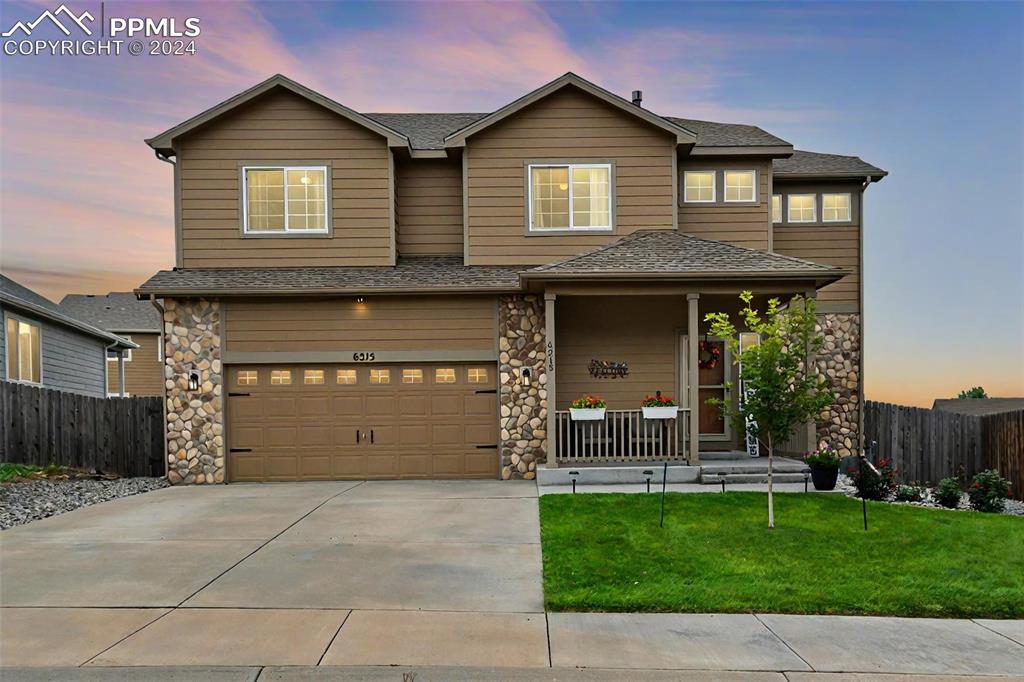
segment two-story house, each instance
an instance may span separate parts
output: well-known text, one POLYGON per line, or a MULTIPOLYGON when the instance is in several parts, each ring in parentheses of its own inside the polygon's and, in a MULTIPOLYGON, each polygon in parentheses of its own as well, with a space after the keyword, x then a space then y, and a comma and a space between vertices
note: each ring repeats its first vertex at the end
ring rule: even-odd
POLYGON ((629 101, 569 73, 491 113, 362 114, 278 75, 147 141, 160 159, 174 166, 176 268, 156 274, 135 293, 159 301, 164 311, 169 475, 173 483, 348 478, 534 478, 538 465, 666 458, 697 462, 701 451, 742 449, 744 439, 705 400, 739 393, 726 387, 736 372, 721 341, 709 337, 703 318, 710 311, 736 311, 739 291, 751 290, 762 303, 770 297, 815 296, 828 346, 814 361, 835 384, 840 400, 794 448, 822 438, 851 453, 860 446, 861 215, 864 189, 886 173, 854 157, 804 152, 756 127, 661 116, 643 107, 639 92, 629 101), (603 395, 609 406, 604 420, 574 423, 568 403, 587 392, 603 395), (657 391, 679 398, 678 419, 644 419, 640 400, 657 391))

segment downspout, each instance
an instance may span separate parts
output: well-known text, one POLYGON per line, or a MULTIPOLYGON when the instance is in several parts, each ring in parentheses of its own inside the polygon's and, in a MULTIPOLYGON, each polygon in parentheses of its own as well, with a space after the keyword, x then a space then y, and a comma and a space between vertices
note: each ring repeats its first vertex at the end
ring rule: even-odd
POLYGON ((859 453, 863 455, 866 443, 864 431, 865 397, 864 387, 865 381, 865 333, 864 284, 865 280, 863 256, 864 252, 864 193, 873 180, 869 174, 863 182, 859 199, 859 217, 860 227, 858 263, 859 267, 858 306, 860 321, 860 354, 858 366, 859 377, 858 394, 858 444, 859 453))
MULTIPOLYGON (((153 294, 149 294, 149 299, 151 303, 160 313, 160 325, 159 340, 163 362, 162 377, 165 388, 164 403, 166 412, 167 401, 166 376, 166 364, 167 358, 166 347, 164 341, 164 319, 165 309, 157 300, 153 294)), ((164 426, 164 443, 166 449, 167 439, 167 424, 166 419, 162 419, 164 426)), ((164 456, 165 478, 169 469, 169 463, 168 463, 165 450, 164 456)))

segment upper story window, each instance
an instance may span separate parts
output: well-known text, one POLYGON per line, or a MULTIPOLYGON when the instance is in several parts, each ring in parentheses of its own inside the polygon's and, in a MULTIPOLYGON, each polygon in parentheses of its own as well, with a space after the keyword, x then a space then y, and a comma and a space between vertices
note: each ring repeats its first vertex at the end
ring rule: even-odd
POLYGON ((724 171, 725 197, 725 202, 753 202, 757 200, 756 191, 756 172, 752 170, 747 171, 724 171))
POLYGON ((33 383, 37 384, 41 383, 41 331, 39 325, 8 316, 6 334, 7 374, 7 380, 33 383))
POLYGON ((716 175, 715 171, 684 171, 684 202, 691 203, 710 203, 716 201, 716 175))
POLYGON ((788 223, 816 222, 816 195, 812 194, 791 194, 787 196, 788 214, 788 223))
POLYGON ((777 194, 772 196, 771 219, 773 223, 782 223, 782 196, 777 194))
MULTIPOLYGON (((113 349, 108 349, 106 357, 108 362, 117 361, 119 352, 113 349)), ((123 362, 130 362, 132 358, 132 349, 126 349, 120 352, 123 354, 123 362)), ((129 335, 121 335, 121 337, 131 342, 133 338, 129 335)))
POLYGON ((243 168, 243 227, 246 234, 288 233, 326 233, 328 224, 327 167, 281 167, 253 166, 243 168))
POLYGON ((851 221, 851 195, 848 193, 838 193, 834 194, 822 194, 822 218, 823 222, 847 222, 851 221))
POLYGON ((611 164, 545 164, 529 166, 529 229, 533 231, 556 230, 612 230, 612 217, 611 164))

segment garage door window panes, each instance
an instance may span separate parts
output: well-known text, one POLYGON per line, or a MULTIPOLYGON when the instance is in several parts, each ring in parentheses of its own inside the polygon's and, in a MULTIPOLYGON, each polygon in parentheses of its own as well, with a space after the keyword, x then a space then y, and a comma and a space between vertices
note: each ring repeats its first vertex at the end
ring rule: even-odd
POLYGON ((340 385, 353 385, 357 383, 357 371, 354 369, 338 369, 336 373, 336 383, 340 385))
POLYGON ((236 374, 236 380, 238 385, 249 386, 257 385, 258 381, 258 374, 256 370, 239 370, 236 374))
POLYGON ((271 385, 292 385, 291 370, 272 370, 271 375, 271 385))
POLYGON ((456 383, 456 376, 454 368, 437 368, 435 371, 435 383, 440 384, 449 384, 456 383))
POLYGON ((483 384, 488 383, 488 372, 487 368, 469 368, 467 374, 468 382, 472 384, 483 384))
POLYGON ((402 369, 402 384, 423 384, 423 369, 402 369))
POLYGON ((390 369, 370 369, 370 384, 377 385, 383 385, 390 384, 390 369))
POLYGON ((324 370, 320 369, 308 369, 304 371, 304 379, 303 377, 304 384, 311 385, 320 385, 324 384, 324 370))

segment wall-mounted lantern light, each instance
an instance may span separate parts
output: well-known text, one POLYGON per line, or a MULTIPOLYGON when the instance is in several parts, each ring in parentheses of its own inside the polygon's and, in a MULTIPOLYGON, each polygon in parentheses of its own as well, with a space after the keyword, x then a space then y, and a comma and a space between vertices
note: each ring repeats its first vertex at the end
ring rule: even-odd
POLYGON ((200 371, 190 366, 186 368, 187 376, 187 387, 189 391, 197 391, 200 387, 200 371))
POLYGON ((356 299, 356 303, 359 304, 364 304, 365 302, 365 297, 359 295, 356 299))
POLYGON ((531 382, 531 375, 532 373, 530 367, 521 367, 520 370, 520 377, 523 385, 529 387, 531 382))

